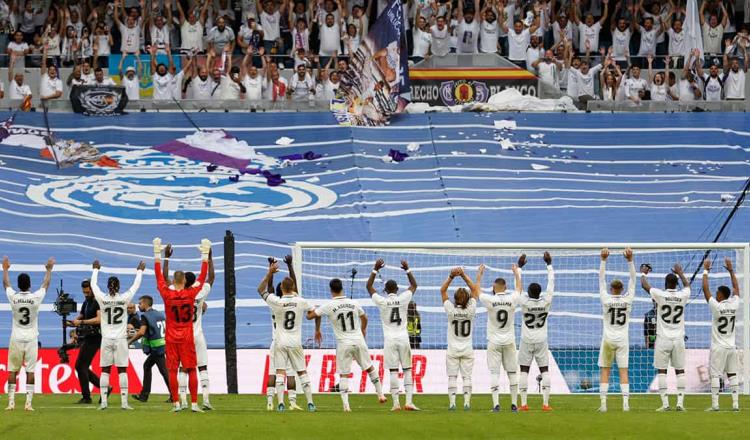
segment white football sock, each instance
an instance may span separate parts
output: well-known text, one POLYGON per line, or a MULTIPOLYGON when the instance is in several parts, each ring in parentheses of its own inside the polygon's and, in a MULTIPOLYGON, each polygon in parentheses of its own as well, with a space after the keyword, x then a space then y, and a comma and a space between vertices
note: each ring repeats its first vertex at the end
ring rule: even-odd
POLYGON ((667 375, 659 373, 657 376, 658 388, 662 403, 662 407, 669 407, 669 402, 667 394, 667 375))
POLYGON ((15 399, 16 385, 15 383, 13 384, 9 384, 8 387, 8 402, 9 406, 13 404, 14 404, 15 399))
POLYGON ((711 404, 713 408, 719 407, 719 401, 720 381, 720 377, 712 377, 710 381, 711 391, 711 404))
POLYGON ((382 386, 382 384, 378 375, 378 372, 374 369, 373 369, 368 373, 371 382, 374 386, 376 390, 376 392, 380 397, 383 393, 382 386))
POLYGON ((528 378, 528 372, 521 372, 520 375, 519 391, 520 391, 521 403, 522 407, 527 405, 527 400, 528 378))
POLYGON ((542 380, 541 385, 543 396, 543 405, 549 405, 549 401, 551 381, 549 372, 544 372, 540 374, 542 375, 542 380))
POLYGON ((620 384, 623 401, 623 406, 629 406, 629 395, 630 389, 629 384, 620 384))
POLYGON ((677 393, 678 391, 677 400, 677 406, 684 407, 684 398, 686 386, 686 378, 684 373, 680 373, 682 374, 677 374, 677 393))
POLYGON ((464 406, 470 406, 471 402, 472 392, 472 385, 471 378, 469 377, 464 377, 462 383, 463 381, 463 384, 464 406))
POLYGON ((735 375, 731 377, 729 379, 733 405, 734 409, 739 407, 739 382, 738 377, 739 376, 735 375))
POLYGON ((275 380, 273 386, 267 386, 266 394, 267 398, 267 402, 269 405, 273 405, 273 401, 275 393, 275 380))
POLYGON ((119 373, 118 375, 121 392, 121 406, 128 406, 128 378, 127 373, 119 373))
POLYGON ((34 384, 32 383, 28 383, 27 381, 26 388, 26 404, 27 406, 31 406, 33 400, 34 390, 34 384))
POLYGON ((411 368, 404 371, 404 385, 406 397, 405 402, 406 405, 413 405, 413 379, 412 372, 411 368))
POLYGON ((187 396, 189 376, 188 376, 187 372, 183 371, 178 371, 178 386, 180 397, 180 401, 183 406, 187 406, 187 396))
POLYGON ((400 386, 398 374, 398 371, 390 371, 389 383, 391 395, 392 395, 393 405, 396 406, 400 405, 399 400, 399 392, 400 386))
POLYGON ((456 399, 457 383, 457 376, 449 376, 448 381, 448 390, 449 402, 449 406, 454 406, 455 404, 456 399))
POLYGON ((519 386, 518 383, 518 375, 514 372, 512 373, 508 373, 509 385, 512 405, 517 405, 517 399, 519 386))
POLYGON ((202 392, 203 398, 203 404, 209 403, 209 395, 210 397, 209 388, 209 375, 207 370, 198 370, 202 392))
POLYGON ((108 406, 107 398, 107 394, 109 385, 110 375, 108 372, 102 372, 100 378, 100 386, 101 406, 108 406))
POLYGON ((600 406, 604 408, 606 408, 607 402, 607 395, 609 388, 609 384, 607 383, 601 383, 600 386, 600 406))
POLYGON ((493 408, 499 405, 499 373, 491 372, 491 386, 492 404, 493 408))
POLYGON ((299 380, 307 401, 309 405, 309 403, 313 403, 312 393, 309 376, 307 373, 298 375, 298 380, 299 380))
POLYGON ((349 398, 348 394, 349 390, 349 380, 348 375, 341 374, 339 382, 339 389, 342 401, 344 408, 349 408, 349 398))
POLYGON ((275 388, 275 392, 277 399, 278 404, 284 404, 284 376, 277 374, 276 377, 275 388))

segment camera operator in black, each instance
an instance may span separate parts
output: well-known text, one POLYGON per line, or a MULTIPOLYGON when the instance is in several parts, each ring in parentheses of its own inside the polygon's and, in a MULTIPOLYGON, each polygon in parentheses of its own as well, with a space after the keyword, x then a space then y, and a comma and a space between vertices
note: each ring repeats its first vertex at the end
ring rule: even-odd
POLYGON ((86 299, 81 306, 80 313, 70 324, 77 328, 78 340, 80 346, 78 355, 75 366, 81 390, 82 398, 76 403, 83 404, 92 404, 89 385, 89 382, 96 387, 100 386, 99 378, 90 368, 91 363, 101 345, 101 335, 100 330, 101 312, 98 304, 93 294, 89 280, 84 280, 81 284, 81 289, 86 299))

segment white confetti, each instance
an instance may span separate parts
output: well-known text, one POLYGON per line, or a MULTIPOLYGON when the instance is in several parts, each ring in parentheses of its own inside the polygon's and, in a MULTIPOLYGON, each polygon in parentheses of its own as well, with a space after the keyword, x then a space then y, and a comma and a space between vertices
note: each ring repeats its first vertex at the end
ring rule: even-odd
POLYGON ((215 185, 219 183, 219 177, 215 176, 212 176, 208 178, 210 183, 215 185))
POLYGON ((532 163, 531 166, 534 170, 545 170, 550 168, 549 166, 532 163))
POLYGON ((420 144, 416 142, 412 142, 406 145, 408 146, 406 147, 408 152, 415 152, 419 150, 420 146, 420 144))
POLYGON ((733 194, 723 193, 725 194, 721 194, 720 198, 722 203, 730 202, 735 200, 735 196, 731 195, 733 194))
POLYGON ((497 129, 513 129, 517 128, 517 123, 513 120, 495 120, 494 123, 494 127, 497 129))
POLYGON ((487 149, 485 148, 480 148, 479 151, 481 154, 485 154, 487 151, 487 149))
POLYGON ((385 155, 381 157, 381 160, 385 163, 389 163, 393 162, 393 158, 392 157, 388 155, 385 155))
POLYGON ((174 181, 176 180, 175 176, 171 175, 164 177, 165 182, 166 181, 174 181))
POLYGON ((313 183, 317 183, 321 180, 317 177, 315 176, 305 180, 306 182, 313 183))
POLYGON ((532 134, 529 136, 533 139, 543 139, 545 136, 545 134, 537 133, 539 134, 532 134))
POLYGON ((504 150, 513 150, 516 148, 513 144, 509 139, 501 138, 500 141, 501 148, 504 150))
POLYGON ((279 145, 286 146, 290 145, 295 141, 293 140, 295 139, 284 136, 276 140, 276 144, 279 145))
POLYGON ((463 155, 467 153, 461 151, 457 151, 453 150, 455 151, 451 151, 451 154, 455 156, 459 155, 463 155))
POLYGON ((460 132, 462 131, 458 132, 458 135, 464 135, 464 132, 460 132))
POLYGON ((686 196, 681 199, 682 201, 682 202, 686 203, 689 202, 689 198, 690 197, 686 196))

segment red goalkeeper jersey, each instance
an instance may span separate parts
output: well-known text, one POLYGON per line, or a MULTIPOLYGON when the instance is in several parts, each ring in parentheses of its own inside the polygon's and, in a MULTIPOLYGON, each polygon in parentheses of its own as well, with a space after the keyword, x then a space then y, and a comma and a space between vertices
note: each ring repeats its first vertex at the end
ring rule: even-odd
POLYGON ((202 262, 200 275, 194 284, 195 287, 179 290, 171 289, 167 284, 163 277, 160 261, 155 262, 155 273, 157 281, 157 288, 165 304, 166 330, 166 344, 174 343, 193 342, 193 317, 195 314, 195 299, 202 287, 206 277, 208 264, 205 260, 202 262))

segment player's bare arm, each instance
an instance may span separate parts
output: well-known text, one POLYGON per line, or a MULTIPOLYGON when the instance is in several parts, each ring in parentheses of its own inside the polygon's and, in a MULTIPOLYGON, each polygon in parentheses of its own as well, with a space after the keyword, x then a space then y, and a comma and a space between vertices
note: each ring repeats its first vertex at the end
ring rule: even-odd
POLYGON ((369 276, 366 286, 368 292, 372 297, 376 292, 374 285, 375 278, 379 271, 381 269, 385 266, 384 259, 378 259, 374 265, 373 270, 369 276))
POLYGON ((41 285, 41 288, 46 291, 50 285, 52 272, 53 268, 55 264, 55 259, 52 257, 50 257, 45 265, 46 273, 41 285))
POLYGON ((417 282, 410 269, 409 266, 408 262, 405 260, 401 260, 401 268, 406 272, 409 283, 409 290, 413 293, 415 293, 418 286, 417 287, 417 282))
POLYGON ((283 260, 286 264, 289 275, 289 276, 294 282, 294 288, 295 292, 299 293, 299 289, 297 281, 296 274, 293 267, 293 257, 290 255, 286 255, 283 260))
POLYGON ((269 265, 268 271, 260 283, 257 290, 260 296, 263 297, 271 293, 266 291, 268 285, 268 281, 273 275, 279 271, 278 262, 274 262, 269 265))
POLYGON ((676 264, 675 264, 672 270, 680 279, 683 285, 683 287, 687 287, 691 286, 689 281, 685 275, 682 266, 678 263, 676 264))
POLYGON ((3 285, 5 289, 7 289, 12 286, 11 285, 9 277, 9 269, 11 265, 8 257, 4 256, 2 261, 3 275, 3 285))
POLYGON ((366 338, 366 332, 368 321, 368 319, 366 313, 362 313, 364 314, 360 315, 361 331, 364 338, 366 338))
POLYGON ((642 276, 641 277, 641 285, 643 289, 644 290, 648 293, 650 294, 651 288, 651 286, 648 280, 648 274, 651 270, 650 266, 646 264, 642 264, 640 268, 642 276))
POLYGON ((629 273, 628 295, 635 295, 636 286, 636 275, 634 263, 634 254, 633 250, 629 247, 627 247, 623 254, 624 257, 628 263, 629 273))
POLYGON ((600 252, 600 261, 601 259, 599 274, 599 287, 600 295, 604 296, 607 292, 606 275, 606 261, 610 254, 609 250, 607 248, 603 248, 600 252))
POLYGON ((212 256, 212 250, 209 250, 208 259, 208 274, 207 283, 212 286, 214 284, 215 278, 215 269, 214 262, 212 256))
POLYGON ((704 269, 702 279, 702 288, 704 296, 707 302, 711 299, 712 295, 710 290, 709 279, 709 274, 712 265, 710 259, 706 258, 703 262, 703 267, 704 269))
MULTIPOLYGON (((274 294, 275 293, 275 289, 273 279, 274 277, 272 273, 268 280, 267 288, 267 292, 270 294, 274 294)), ((276 259, 272 257, 268 257, 268 260, 269 266, 275 263, 276 259)))
POLYGON ((521 254, 518 259, 516 264, 512 264, 511 268, 514 275, 514 289, 517 293, 521 293, 523 289, 522 280, 522 269, 524 265, 525 267, 526 261, 526 254, 521 254))
POLYGON ((472 296, 476 301, 481 293, 481 281, 484 274, 485 268, 485 264, 480 264, 478 268, 476 280, 472 288, 472 296))
POLYGON ((547 251, 544 252, 543 258, 548 270, 548 280, 546 292, 551 296, 554 291, 554 285, 555 281, 554 276, 554 272, 552 266, 552 258, 551 254, 547 251))
POLYGON ((167 244, 164 250, 163 274, 164 281, 168 284, 172 284, 169 275, 169 260, 173 254, 173 248, 171 244, 167 244))
POLYGON ((733 266, 731 259, 727 257, 725 259, 724 266, 728 273, 729 273, 732 285, 732 290, 733 294, 739 296, 740 294, 740 288, 733 266))
POLYGON ((462 269, 458 267, 454 267, 451 271, 449 275, 443 283, 440 289, 441 297, 443 303, 449 300, 448 290, 455 277, 460 276, 462 269))

